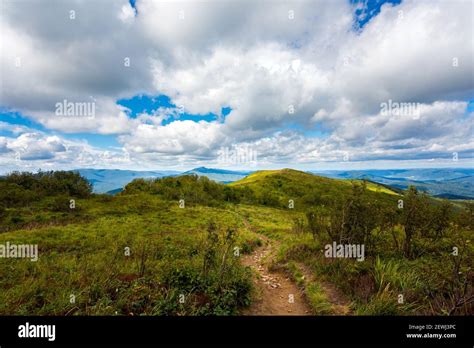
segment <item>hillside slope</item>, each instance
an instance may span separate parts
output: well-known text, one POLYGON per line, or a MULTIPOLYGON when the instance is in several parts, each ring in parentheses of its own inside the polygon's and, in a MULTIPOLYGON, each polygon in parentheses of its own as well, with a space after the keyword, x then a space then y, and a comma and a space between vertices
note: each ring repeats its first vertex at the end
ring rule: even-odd
MULTIPOLYGON (((232 187, 249 187, 259 195, 264 195, 269 196, 269 200, 292 200, 301 203, 305 206, 309 205, 329 203, 339 198, 349 195, 351 192, 353 182, 362 183, 362 180, 342 180, 323 177, 304 172, 291 169, 284 169, 280 170, 267 170, 254 172, 243 179, 229 184, 232 187)), ((371 198, 376 200, 394 202, 399 196, 399 194, 382 185, 370 182, 366 182, 366 187, 371 198)))

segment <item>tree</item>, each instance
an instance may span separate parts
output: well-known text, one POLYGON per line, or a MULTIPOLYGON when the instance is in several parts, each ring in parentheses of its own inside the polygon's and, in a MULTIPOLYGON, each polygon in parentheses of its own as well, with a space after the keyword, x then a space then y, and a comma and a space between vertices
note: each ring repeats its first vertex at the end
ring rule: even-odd
POLYGON ((343 225, 343 231, 345 239, 346 239, 353 243, 357 243, 361 244, 370 242, 370 235, 372 231, 376 226, 376 220, 375 207, 372 206, 366 195, 366 185, 365 181, 359 184, 357 183, 352 183, 352 194, 347 200, 345 206, 345 211, 343 225))
POLYGON ((260 204, 264 205, 269 206, 277 207, 280 206, 280 201, 278 196, 268 188, 264 188, 261 193, 260 200, 260 204))
POLYGON ((321 237, 323 233, 328 231, 328 226, 325 218, 321 212, 315 210, 311 210, 306 213, 306 216, 308 228, 312 234, 314 239, 316 240, 321 237))
POLYGON ((7 214, 6 207, 1 201, 0 203, 0 220, 2 220, 7 214))
POLYGON ((387 208, 381 211, 381 226, 382 230, 389 231, 390 231, 391 234, 394 242, 394 247, 396 251, 400 251, 400 247, 398 239, 395 231, 395 227, 397 224, 399 219, 399 215, 397 210, 393 208, 387 208))
POLYGON ((430 222, 431 228, 430 228, 433 232, 435 240, 441 237, 445 234, 445 231, 449 228, 453 215, 452 206, 449 202, 445 200, 442 204, 433 208, 432 213, 431 221, 430 222))
POLYGON ((472 202, 465 202, 464 204, 465 206, 463 210, 457 215, 456 222, 458 225, 463 227, 469 230, 474 230, 474 203, 472 202))
POLYGON ((412 241, 417 232, 426 226, 426 220, 427 202, 425 196, 419 194, 415 186, 410 186, 405 196, 402 218, 402 223, 404 226, 405 237, 404 244, 404 253, 407 258, 410 258, 412 253, 412 241))

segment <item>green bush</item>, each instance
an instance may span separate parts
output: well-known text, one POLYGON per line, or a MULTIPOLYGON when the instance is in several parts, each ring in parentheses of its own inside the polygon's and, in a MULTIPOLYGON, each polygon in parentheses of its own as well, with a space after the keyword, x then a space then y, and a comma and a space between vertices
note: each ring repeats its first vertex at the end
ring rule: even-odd
POLYGON ((70 171, 57 171, 43 172, 41 171, 37 173, 21 172, 14 172, 0 178, 0 201, 6 205, 12 207, 22 207, 49 196, 66 195, 71 197, 86 198, 90 196, 92 191, 92 186, 85 178, 81 177, 79 173, 70 171))
POLYGON ((6 207, 4 203, 0 202, 0 220, 1 220, 7 216, 7 212, 6 207))
POLYGON ((57 212, 72 212, 73 209, 70 208, 70 198, 64 195, 60 195, 53 198, 49 205, 49 207, 52 211, 57 212))

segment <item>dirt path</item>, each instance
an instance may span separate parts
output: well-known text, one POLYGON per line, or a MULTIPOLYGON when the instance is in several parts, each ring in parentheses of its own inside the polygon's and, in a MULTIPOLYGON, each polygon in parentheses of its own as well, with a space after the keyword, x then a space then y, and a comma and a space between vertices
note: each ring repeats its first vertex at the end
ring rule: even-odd
MULTIPOLYGON (((251 268, 254 272, 256 276, 254 280, 256 291, 256 297, 249 308, 242 311, 241 315, 313 315, 313 312, 306 299, 304 294, 304 290, 298 287, 292 279, 283 271, 277 270, 273 270, 269 268, 275 256, 274 254, 277 249, 277 243, 271 240, 266 236, 259 234, 259 238, 263 240, 263 245, 250 254, 242 256, 242 264, 251 268)), ((349 302, 334 285, 324 282, 318 282, 326 294, 332 306, 335 315, 350 315, 349 302)), ((314 280, 311 271, 302 264, 298 264, 298 267, 305 277, 305 285, 314 280)), ((247 227, 255 232, 249 222, 244 219, 244 223, 247 227)))
POLYGON ((243 315, 312 315, 310 306, 306 302, 303 292, 284 272, 268 270, 274 255, 274 243, 268 238, 262 235, 258 236, 263 240, 264 245, 255 250, 252 254, 246 255, 242 257, 242 261, 243 265, 251 267, 256 275, 255 281, 256 297, 251 306, 242 312, 243 315))

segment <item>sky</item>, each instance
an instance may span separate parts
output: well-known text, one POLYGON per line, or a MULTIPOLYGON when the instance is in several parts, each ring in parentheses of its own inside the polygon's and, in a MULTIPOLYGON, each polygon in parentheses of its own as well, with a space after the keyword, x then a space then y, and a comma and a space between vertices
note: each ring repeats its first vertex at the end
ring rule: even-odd
POLYGON ((474 73, 473 2, 469 0, 301 0, 297 1, 257 0, 196 1, 126 0, 21 0, 0 0, 0 174, 16 170, 51 170, 85 168, 112 168, 142 170, 174 169, 183 170, 202 166, 229 169, 262 169, 291 168, 308 170, 440 167, 474 167, 474 73))

